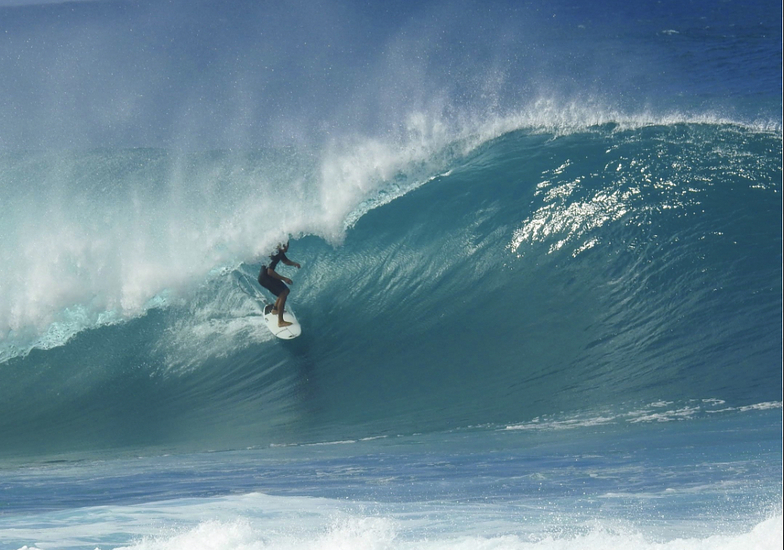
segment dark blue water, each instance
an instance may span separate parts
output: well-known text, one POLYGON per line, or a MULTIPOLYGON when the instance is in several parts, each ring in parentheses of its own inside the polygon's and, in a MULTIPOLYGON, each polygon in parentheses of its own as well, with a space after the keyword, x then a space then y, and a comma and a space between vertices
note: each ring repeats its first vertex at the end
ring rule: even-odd
POLYGON ((0 5, 0 94, 0 261, 0 542, 11 548, 133 548, 492 547, 642 547, 684 539, 690 548, 710 539, 726 548, 770 545, 781 539, 782 266, 781 5, 770 3, 667 2, 592 6, 568 3, 396 4, 369 6, 344 2, 267 5, 94 2, 36 5, 0 5), (302 270, 282 268, 294 281, 289 304, 303 324, 303 336, 291 342, 276 341, 263 326, 257 272, 272 247, 286 237, 302 270))

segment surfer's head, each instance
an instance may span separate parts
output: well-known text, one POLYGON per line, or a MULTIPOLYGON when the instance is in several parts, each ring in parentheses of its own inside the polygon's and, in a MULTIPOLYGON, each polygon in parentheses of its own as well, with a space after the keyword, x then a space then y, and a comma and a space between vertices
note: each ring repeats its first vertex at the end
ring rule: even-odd
POLYGON ((287 240, 286 242, 282 242, 277 245, 277 250, 281 251, 285 253, 288 249, 289 245, 289 243, 287 240))

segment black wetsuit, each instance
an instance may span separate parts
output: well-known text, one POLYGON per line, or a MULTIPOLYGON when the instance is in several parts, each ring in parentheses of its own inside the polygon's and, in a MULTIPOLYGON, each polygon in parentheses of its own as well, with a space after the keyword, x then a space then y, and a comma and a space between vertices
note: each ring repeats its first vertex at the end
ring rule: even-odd
POLYGON ((288 261, 288 259, 283 251, 279 250, 270 256, 270 261, 269 265, 263 265, 260 272, 258 279, 259 284, 270 291, 273 295, 278 296, 285 290, 289 288, 280 280, 268 274, 268 269, 275 270, 278 263, 282 260, 288 261))

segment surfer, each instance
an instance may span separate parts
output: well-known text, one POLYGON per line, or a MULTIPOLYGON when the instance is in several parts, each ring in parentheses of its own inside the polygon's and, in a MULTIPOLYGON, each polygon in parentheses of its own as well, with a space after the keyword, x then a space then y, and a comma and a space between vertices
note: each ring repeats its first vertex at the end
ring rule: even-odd
POLYGON ((288 241, 278 245, 275 252, 271 255, 269 265, 262 265, 258 280, 259 284, 270 291, 277 298, 271 313, 278 315, 278 327, 290 326, 292 323, 283 320, 283 316, 286 300, 290 290, 286 285, 292 285, 292 280, 279 274, 275 270, 279 262, 283 262, 284 265, 295 267, 299 269, 301 267, 299 263, 291 261, 286 255, 289 245, 288 241))

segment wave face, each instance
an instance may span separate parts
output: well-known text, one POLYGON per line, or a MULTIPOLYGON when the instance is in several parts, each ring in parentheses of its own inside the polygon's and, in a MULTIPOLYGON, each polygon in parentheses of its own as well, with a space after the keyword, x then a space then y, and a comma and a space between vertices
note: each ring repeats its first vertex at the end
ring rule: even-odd
POLYGON ((781 402, 781 4, 768 1, 745 5, 666 1, 644 6, 550 2, 412 3, 369 6, 362 2, 205 3, 178 2, 82 2, 27 4, 0 6, 0 262, 0 455, 22 455, 67 451, 161 447, 202 450, 416 433, 482 425, 521 425, 558 414, 594 417, 593 411, 634 411, 653 402, 710 400, 740 407, 781 402), (304 335, 290 344, 273 340, 260 321, 263 293, 255 281, 261 263, 277 242, 291 237, 291 257, 300 262, 289 303, 302 322, 304 335))
MULTIPOLYGON (((174 445, 210 447, 283 443, 448 429, 483 424, 512 424, 565 411, 588 411, 664 400, 719 399, 734 407, 781 399, 781 136, 735 124, 669 123, 626 128, 611 123, 564 135, 522 129, 502 134, 439 167, 441 174, 422 180, 390 179, 373 200, 357 205, 354 223, 337 246, 313 235, 293 239, 289 255, 304 265, 294 276, 291 304, 303 324, 304 336, 288 344, 272 339, 260 322, 261 292, 255 281, 261 260, 217 269, 150 302, 135 316, 114 308, 92 319, 60 320, 75 333, 54 346, 37 345, 2 362, 2 431, 6 450, 24 452, 99 446, 174 445)), ((155 254, 202 254, 205 249, 179 241, 192 227, 185 223, 155 254)), ((96 153, 73 162, 113 166, 131 182, 139 176, 112 153, 96 153)), ((152 233, 160 228, 134 220, 124 227, 132 251, 152 233)), ((224 160, 210 153, 192 162, 213 168, 224 160)), ((84 265, 89 277, 107 273, 103 263, 84 265)), ((115 221, 123 212, 124 199, 107 212, 115 221)), ((136 215, 161 219, 142 207, 136 215)), ((74 280, 80 280, 79 261, 73 262, 74 280)))

